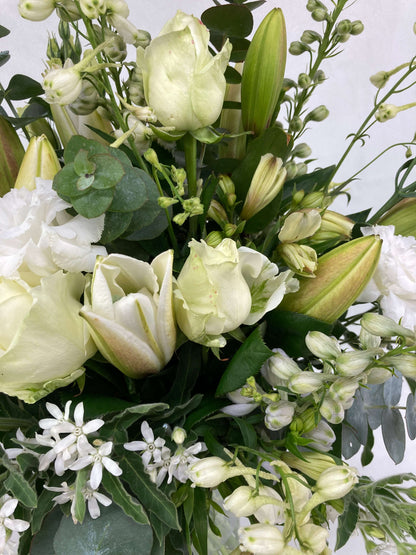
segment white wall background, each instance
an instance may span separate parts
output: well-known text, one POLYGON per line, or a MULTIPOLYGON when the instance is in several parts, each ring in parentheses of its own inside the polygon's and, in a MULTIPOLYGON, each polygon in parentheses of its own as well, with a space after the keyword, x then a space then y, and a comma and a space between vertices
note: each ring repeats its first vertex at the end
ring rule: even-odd
MULTIPOLYGON (((353 37, 344 45, 344 53, 322 66, 328 79, 318 90, 316 104, 324 104, 330 109, 330 117, 322 123, 315 124, 304 138, 313 149, 313 157, 317 159, 315 166, 323 167, 337 162, 347 145, 345 138, 350 133, 356 131, 371 108, 376 89, 369 83, 369 76, 380 70, 388 70, 412 58, 416 53, 416 37, 412 29, 416 16, 415 0, 357 0, 344 15, 351 20, 361 19, 365 26, 365 31, 361 36, 353 37)), ((9 50, 12 58, 0 71, 0 81, 4 87, 14 73, 26 74, 38 80, 43 70, 48 32, 56 32, 56 16, 39 23, 22 20, 17 11, 17 0, 0 0, 0 24, 12 30, 11 35, 0 40, 0 50, 9 50)), ((389 153, 361 175, 361 179, 351 185, 352 202, 347 207, 345 201, 338 202, 337 209, 347 214, 372 206, 378 208, 391 195, 395 172, 405 160, 403 147, 389 153)), ((371 131, 371 139, 364 148, 356 146, 337 176, 336 181, 348 178, 390 144, 412 139, 416 131, 416 108, 403 113, 389 122, 375 125, 371 131)), ((130 20, 139 28, 147 29, 154 37, 168 19, 179 9, 197 16, 213 4, 211 0, 130 0, 130 20)), ((256 24, 272 7, 281 7, 285 15, 289 41, 298 40, 304 29, 320 30, 321 24, 314 22, 305 8, 306 0, 268 0, 264 6, 254 12, 256 24)), ((375 438, 379 445, 374 461, 363 471, 376 479, 391 473, 416 471, 415 463, 416 445, 410 445, 404 462, 396 467, 386 455, 380 433, 375 438)), ((294 79, 306 68, 306 56, 297 57, 289 56, 286 75, 294 79)), ((353 538, 347 546, 338 552, 343 555, 366 552, 360 538, 353 538)), ((412 89, 392 102, 399 105, 416 100, 412 89)), ((359 459, 354 457, 353 464, 359 466, 359 459)))

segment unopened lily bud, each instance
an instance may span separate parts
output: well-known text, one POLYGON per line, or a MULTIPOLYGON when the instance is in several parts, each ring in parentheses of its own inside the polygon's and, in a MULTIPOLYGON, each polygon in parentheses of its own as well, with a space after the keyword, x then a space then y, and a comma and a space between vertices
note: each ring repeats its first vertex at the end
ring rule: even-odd
POLYGON ((291 377, 288 381, 288 388, 293 392, 297 394, 308 394, 313 392, 319 390, 322 386, 328 379, 328 375, 310 371, 304 371, 291 377))
POLYGON ((61 168, 57 157, 53 148, 45 135, 38 137, 32 137, 26 152, 23 158, 15 184, 15 188, 25 188, 29 190, 35 189, 36 185, 36 178, 51 180, 61 168))
POLYGON ((351 377, 359 376, 375 359, 375 355, 379 350, 367 350, 365 351, 350 351, 342 353, 336 360, 336 371, 340 376, 351 377))
POLYGON ((21 16, 26 19, 33 21, 40 21, 44 20, 49 17, 52 13, 55 7, 55 0, 19 0, 18 9, 21 16))
POLYGON ((198 487, 211 488, 216 487, 224 481, 232 477, 239 475, 244 474, 244 470, 240 467, 231 467, 221 458, 213 456, 213 457, 204 458, 191 465, 188 470, 188 475, 193 484, 198 487))
POLYGON ((303 190, 301 190, 294 192, 294 194, 292 196, 292 202, 294 206, 295 206, 301 203, 303 200, 305 196, 305 194, 303 190))
POLYGON ((302 34, 301 38, 301 42, 308 44, 311 44, 315 42, 320 42, 322 39, 322 35, 317 32, 313 30, 305 30, 302 34))
POLYGON ((80 9, 85 16, 90 19, 96 19, 105 13, 106 9, 106 4, 105 0, 79 0, 80 9))
POLYGON ((298 132, 302 130, 304 126, 304 124, 302 120, 299 116, 295 116, 289 123, 289 131, 292 132, 298 132))
POLYGON ((336 464, 333 458, 328 455, 316 452, 302 452, 302 459, 291 453, 287 452, 282 454, 282 460, 291 467, 301 472, 316 481, 324 471, 335 466, 336 464))
POLYGON ((301 205, 302 209, 313 208, 322 208, 325 203, 325 194, 320 191, 315 191, 306 195, 305 195, 302 201, 301 205))
POLYGON ((414 380, 416 377, 416 355, 408 353, 406 354, 400 354, 395 356, 387 357, 389 356, 383 358, 383 363, 394 368, 406 377, 414 380))
POLYGON ((394 225, 396 235, 408 236, 412 236, 416 237, 416 197, 404 198, 378 220, 377 224, 385 226, 394 225))
POLYGON ((308 443, 308 447, 315 449, 322 452, 326 452, 331 450, 332 446, 336 439, 336 436, 333 430, 330 426, 325 420, 321 419, 315 428, 308 432, 303 434, 303 437, 312 441, 308 443))
POLYGON ((176 426, 173 431, 171 437, 172 440, 178 445, 182 445, 184 442, 187 436, 186 430, 180 427, 176 426))
POLYGON ((386 337, 398 336, 415 339, 415 333, 412 331, 398 324, 390 318, 385 316, 373 313, 365 313, 361 319, 360 323, 363 328, 373 335, 377 336, 386 337))
POLYGON ((388 120, 392 119, 401 111, 399 107, 392 104, 387 104, 385 103, 380 105, 375 115, 376 120, 380 122, 384 122, 388 120))
POLYGON ((321 414, 326 420, 332 424, 340 424, 344 419, 345 415, 345 411, 342 402, 337 399, 335 399, 329 395, 326 395, 319 408, 321 414))
POLYGON ((350 241, 326 253, 318 259, 318 266, 314 280, 301 277, 299 290, 295 293, 287 293, 278 309, 303 313, 324 321, 331 323, 341 316, 358 297, 372 276, 377 265, 381 249, 381 241, 379 237, 372 235, 350 241))
POLYGON ((266 555, 274 555, 278 553, 282 553, 285 546, 285 541, 282 532, 275 526, 260 523, 250 525, 250 526, 239 528, 238 532, 240 544, 240 550, 243 552, 266 555))
POLYGON ((351 35, 357 35, 361 34, 364 30, 364 25, 360 20, 356 20, 351 23, 351 27, 350 31, 349 31, 351 35))
POLYGON ((316 553, 322 555, 323 550, 327 547, 327 541, 329 534, 329 530, 320 526, 311 523, 307 523, 297 528, 299 542, 301 543, 303 551, 304 549, 311 553, 316 553))
POLYGON ((283 400, 276 402, 267 406, 265 413, 265 425, 269 430, 276 431, 281 429, 284 427, 289 425, 292 421, 296 407, 296 403, 291 402, 283 400))
POLYGON ((295 243, 313 235, 321 226, 321 217, 319 211, 313 209, 294 212, 287 217, 281 230, 278 235, 279 240, 283 243, 295 243))
POLYGON ((330 337, 319 331, 311 331, 306 335, 305 342, 309 350, 317 357, 324 360, 336 360, 341 354, 341 350, 338 342, 335 337, 330 337))
POLYGON ((239 227, 234 224, 230 223, 226 223, 224 226, 223 230, 226 237, 230 237, 230 238, 237 232, 238 228, 239 227))
POLYGON ((300 88, 305 89, 309 87, 312 83, 312 81, 310 77, 305 73, 300 73, 298 77, 298 83, 300 88))
POLYGON ((386 84, 390 77, 390 74, 386 71, 380 71, 370 77, 370 81, 375 87, 379 89, 383 88, 386 84))
POLYGON ((330 210, 326 210, 321 216, 321 225, 318 231, 313 236, 311 239, 313 245, 324 243, 328 241, 333 241, 337 242, 344 241, 350 238, 355 223, 349 218, 330 210))
POLYGON ((311 14, 312 17, 315 21, 320 22, 324 21, 327 18, 328 14, 327 10, 323 8, 318 8, 314 10, 313 10, 311 14))
POLYGON ((0 116, 0 197, 5 194, 14 186, 24 154, 24 150, 16 131, 13 127, 4 117, 0 116))
POLYGON ((318 266, 318 260, 316 252, 313 248, 306 245, 300 245, 296 243, 282 243, 277 247, 277 251, 289 268, 298 274, 304 277, 314 277, 318 266))
POLYGON ((246 220, 251 218, 271 202, 272 202, 282 188, 286 177, 286 171, 282 164, 282 159, 275 157, 273 154, 269 153, 262 156, 254 174, 245 200, 241 214, 241 219, 246 220))
POLYGON ((205 241, 207 245, 214 248, 218 246, 222 242, 224 238, 224 234, 219 231, 213 231, 209 233, 205 239, 205 241))
POLYGON ((222 191, 227 197, 227 198, 232 195, 235 196, 235 186, 232 180, 229 176, 225 175, 220 175, 219 179, 218 184, 222 191))
POLYGON ((254 36, 248 49, 244 65, 241 84, 241 108, 243 128, 247 131, 251 131, 257 136, 273 123, 272 119, 282 87, 286 62, 286 53, 287 47, 285 22, 281 8, 273 8, 261 23, 254 36))
POLYGON ((315 490, 322 500, 329 500, 342 498, 351 490, 358 481, 358 473, 355 468, 347 466, 335 465, 321 473, 315 485, 315 490))
POLYGON ((327 118, 329 114, 329 110, 323 105, 321 105, 316 108, 307 114, 304 120, 306 122, 311 121, 320 122, 327 118))
POLYGON ((76 100, 70 104, 70 108, 75 114, 80 115, 86 115, 92 113, 98 107, 99 103, 99 96, 97 91, 94 85, 87 79, 82 79, 82 88, 80 93, 76 100))
POLYGON ((306 44, 302 42, 298 41, 294 41, 290 44, 289 49, 289 53, 296 56, 303 54, 304 52, 311 51, 311 48, 306 44))

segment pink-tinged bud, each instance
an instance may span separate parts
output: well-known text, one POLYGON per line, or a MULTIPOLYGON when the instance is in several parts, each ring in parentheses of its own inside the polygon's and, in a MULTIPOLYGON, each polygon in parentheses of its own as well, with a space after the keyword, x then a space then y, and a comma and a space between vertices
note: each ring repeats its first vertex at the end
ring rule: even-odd
POLYGON ((14 185, 24 154, 24 149, 14 128, 6 119, 0 116, 0 196, 2 196, 8 192, 14 185))
POLYGON ((301 277, 299 290, 295 293, 286 294, 278 309, 302 313, 332 324, 354 303, 370 279, 377 265, 381 249, 381 241, 379 237, 374 235, 359 238, 344 244, 330 251, 319 258, 315 279, 301 277))
POLYGON ((60 164, 54 149, 44 134, 39 137, 32 137, 27 150, 23 158, 15 184, 15 189, 25 188, 29 190, 35 189, 36 185, 36 178, 48 180, 52 180, 61 168, 60 164))
POLYGON ((273 123, 272 119, 275 111, 283 83, 286 61, 287 44, 285 23, 283 14, 280 8, 274 8, 263 20, 255 34, 248 50, 244 66, 241 85, 241 102, 242 118, 244 129, 259 135, 273 123))

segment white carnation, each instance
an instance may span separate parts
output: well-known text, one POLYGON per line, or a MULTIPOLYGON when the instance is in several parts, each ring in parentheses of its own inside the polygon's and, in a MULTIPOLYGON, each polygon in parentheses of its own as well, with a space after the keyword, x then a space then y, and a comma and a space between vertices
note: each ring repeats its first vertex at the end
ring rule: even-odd
POLYGON ((72 206, 60 198, 52 188, 52 181, 38 179, 36 188, 32 191, 25 189, 13 189, 0 199, 0 275, 10 278, 20 277, 33 286, 38 284, 40 277, 48 276, 61 269, 72 272, 86 271, 92 273, 97 255, 107 255, 104 247, 91 245, 100 239, 104 224, 104 215, 90 220, 80 215, 72 216, 65 210, 72 206))
POLYGON ((416 239, 412 237, 405 237, 394 234, 394 226, 373 226, 361 229, 364 235, 378 234, 383 241, 381 253, 378 265, 372 278, 359 298, 360 301, 369 302, 379 300, 384 315, 389 317, 406 327, 412 329, 416 326, 416 239))

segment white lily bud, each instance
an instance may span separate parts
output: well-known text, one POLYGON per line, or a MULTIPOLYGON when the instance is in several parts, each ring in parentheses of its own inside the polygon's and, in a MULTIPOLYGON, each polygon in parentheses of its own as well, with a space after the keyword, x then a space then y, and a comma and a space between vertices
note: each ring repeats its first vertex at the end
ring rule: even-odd
POLYGON ((359 351, 350 351, 342 353, 336 360, 336 372, 340 375, 346 377, 354 377, 360 375, 369 365, 373 361, 378 350, 372 349, 373 350, 359 351))
POLYGON ((282 534, 277 527, 267 524, 263 524, 254 524, 244 528, 240 528, 238 532, 239 536, 240 546, 241 551, 248 551, 249 553, 265 555, 276 555, 277 553, 281 553, 285 545, 285 542, 282 534))
POLYGON ((52 13, 55 7, 55 0, 19 0, 18 8, 19 12, 22 17, 31 21, 40 21, 44 20, 49 17, 52 13))
POLYGON ((307 550, 311 553, 317 553, 321 554, 325 548, 327 544, 327 540, 329 535, 329 530, 320 526, 311 523, 307 523, 297 528, 298 530, 299 540, 302 546, 302 548, 307 550))
POLYGON ((321 473, 317 481, 315 487, 316 492, 323 501, 338 499, 344 497, 354 486, 358 481, 358 472, 354 467, 335 465, 321 473))
POLYGON ((293 392, 299 394, 306 394, 311 393, 320 389, 324 383, 330 376, 310 371, 304 371, 291 377, 288 381, 288 388, 293 392))
POLYGON ((283 400, 274 403, 267 406, 265 413, 265 425, 269 430, 276 431, 290 424, 291 423, 295 412, 296 403, 291 402, 283 400))
POLYGON ((319 409, 322 416, 329 422, 333 424, 339 424, 344 420, 345 412, 343 405, 340 401, 328 395, 326 395, 319 409))
POLYGON ((338 343, 337 339, 334 337, 330 337, 321 332, 317 331, 311 331, 306 335, 305 342, 309 350, 317 357, 324 360, 336 360, 341 354, 341 350, 338 343))
POLYGON ((294 212, 287 217, 278 235, 279 240, 283 243, 295 243, 313 235, 321 226, 321 217, 319 211, 314 209, 294 212))

